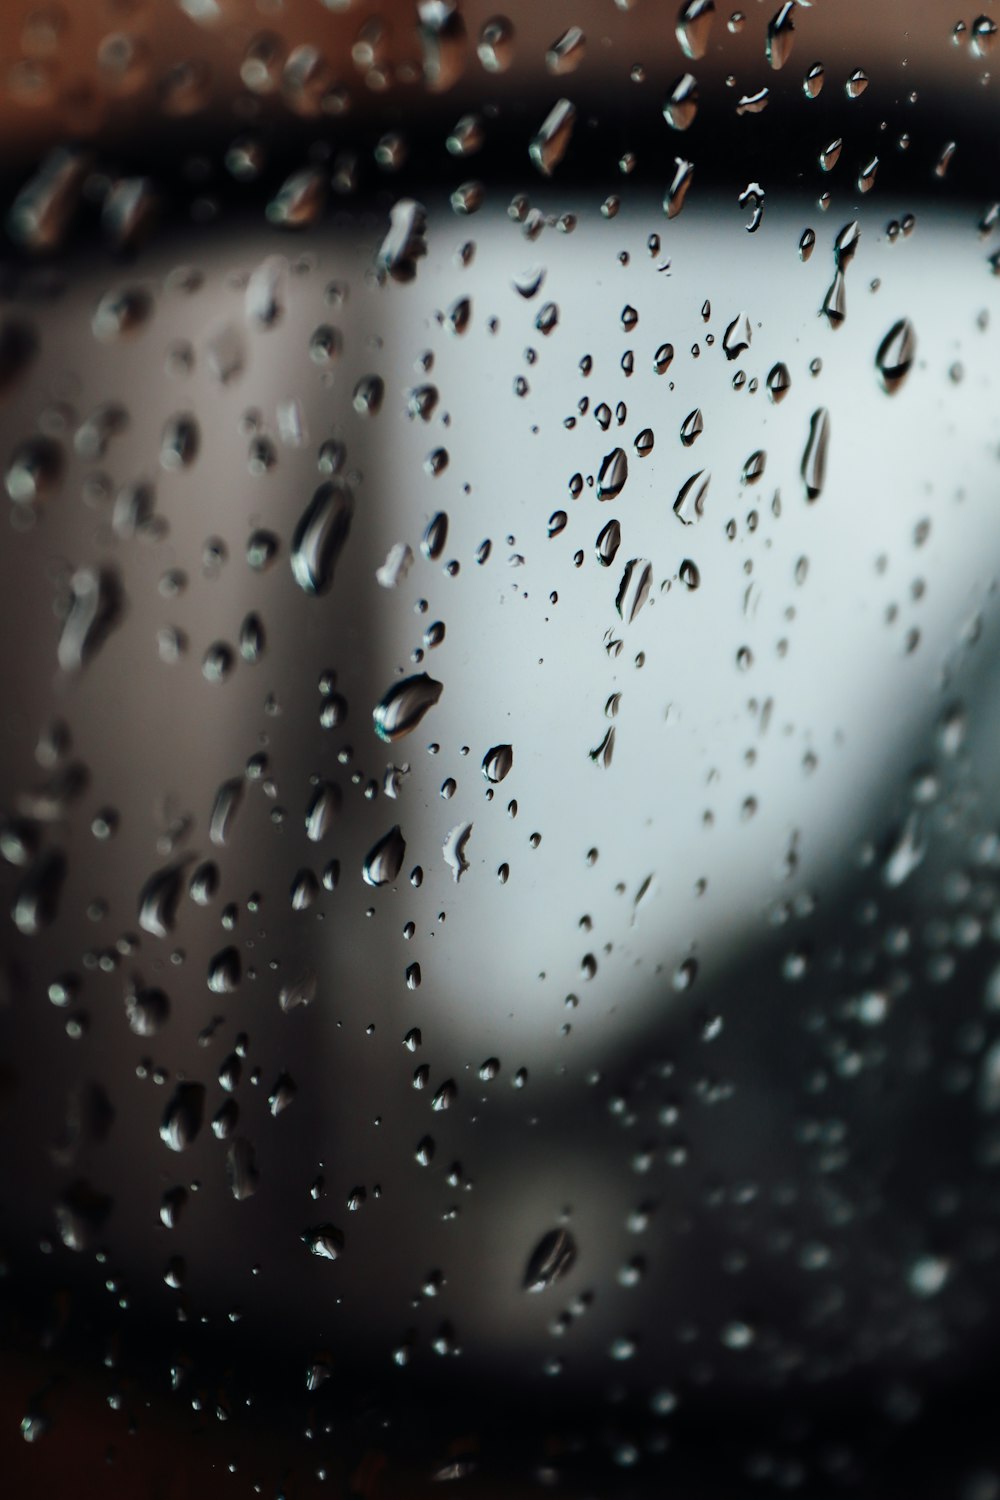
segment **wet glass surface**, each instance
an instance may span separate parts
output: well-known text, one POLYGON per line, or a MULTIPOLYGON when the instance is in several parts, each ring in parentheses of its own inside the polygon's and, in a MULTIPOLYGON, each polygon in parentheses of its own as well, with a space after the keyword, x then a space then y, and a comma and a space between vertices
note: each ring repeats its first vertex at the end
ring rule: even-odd
POLYGON ((512 7, 149 1, 69 10, 18 5, 0 20, 5 235, 0 252, 0 459, 8 530, 0 553, 3 974, 0 1033, 3 1462, 23 1493, 410 1496, 449 1482, 465 1493, 923 1495, 989 1500, 1000 1492, 992 1419, 1000 1297, 1000 836, 998 832, 996 266, 990 14, 961 21, 926 3, 728 8, 588 3, 512 7))

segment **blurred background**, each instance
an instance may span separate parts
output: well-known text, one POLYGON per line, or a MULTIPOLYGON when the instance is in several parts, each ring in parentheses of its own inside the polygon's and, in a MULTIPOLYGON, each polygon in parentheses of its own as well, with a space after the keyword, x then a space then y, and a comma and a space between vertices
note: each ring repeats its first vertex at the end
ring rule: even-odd
POLYGON ((719 7, 400 5, 185 2, 7 10, 0 19, 5 233, 0 261, 0 453, 10 531, 1 552, 4 902, 0 1070, 4 1462, 25 1493, 410 1493, 438 1485, 626 1493, 1000 1494, 995 1437, 1000 1069, 996 432, 993 20, 916 4, 719 7))

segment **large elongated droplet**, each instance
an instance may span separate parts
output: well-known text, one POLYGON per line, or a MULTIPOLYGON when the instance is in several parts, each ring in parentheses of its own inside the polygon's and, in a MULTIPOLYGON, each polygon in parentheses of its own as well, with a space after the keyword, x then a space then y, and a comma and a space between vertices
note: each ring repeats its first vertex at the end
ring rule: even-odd
POLYGON ((687 57, 696 60, 704 56, 707 48, 714 18, 715 9, 714 0, 686 0, 679 12, 676 27, 676 36, 682 50, 687 57))
POLYGON ((426 674, 417 674, 394 684, 384 695, 373 711, 374 727, 380 738, 389 743, 399 739, 416 728, 428 710, 437 703, 443 690, 443 685, 426 674))
POLYGON ((180 900, 182 895, 187 861, 181 861, 157 871, 147 879, 140 892, 138 918, 140 928, 156 937, 165 938, 174 927, 180 900))
POLYGON ((663 209, 669 220, 674 218, 681 212, 693 178, 694 164, 678 156, 675 160, 675 170, 674 175, 666 191, 663 202, 663 209))
POLYGON ((427 255, 427 215, 423 205, 411 198, 401 198, 390 208, 390 224, 376 257, 376 272, 383 279, 389 277, 399 282, 412 281, 416 274, 418 260, 427 255))
POLYGON ((528 1260, 523 1279, 523 1289, 536 1294, 545 1290, 570 1270, 576 1259, 576 1246, 572 1237, 566 1229, 560 1227, 545 1234, 536 1246, 528 1260))
POLYGON ((628 462, 626 452, 620 447, 616 447, 603 459, 598 476, 597 495, 600 502, 616 498, 624 487, 628 477, 628 462))
POLYGON ((674 513, 683 524, 690 525, 698 521, 703 513, 711 476, 708 471, 696 471, 682 486, 674 502, 673 509, 674 513))
POLYGON ((71 600, 57 648, 57 659, 62 670, 69 673, 80 671, 98 651, 121 618, 124 599, 117 573, 108 568, 95 569, 87 567, 79 569, 70 578, 71 600))
POLYGON ((688 129, 696 117, 698 105, 698 84, 692 73, 685 73, 675 81, 663 107, 664 117, 672 128, 681 131, 688 129))
POLYGON ((893 394, 900 388, 911 368, 916 354, 916 335, 910 319, 903 318, 894 323, 880 344, 876 356, 876 364, 883 388, 889 394, 893 394))
POLYGON ((529 154, 536 167, 544 176, 551 176, 565 155, 570 143, 576 118, 576 108, 568 99, 560 99, 553 107, 529 146, 529 154))
POLYGON ((391 884, 399 875, 406 848, 405 841, 398 825, 394 825, 370 850, 363 864, 363 878, 368 885, 375 887, 391 884))
POLYGON ((200 1132, 203 1117, 205 1090, 203 1085, 191 1082, 183 1082, 178 1085, 166 1107, 160 1128, 161 1139, 173 1151, 180 1152, 188 1148, 200 1132))
POLYGON ((332 584, 336 563, 348 536, 353 509, 351 492, 340 482, 334 480, 321 485, 301 517, 294 532, 290 559, 293 575, 301 588, 310 595, 322 595, 332 584))
POLYGON ((631 624, 635 619, 648 598, 652 583, 653 570, 650 561, 636 557, 626 564, 616 599, 616 607, 620 616, 626 624, 631 624))
POLYGON ((791 53, 794 37, 794 25, 793 18, 796 0, 787 0, 769 22, 767 29, 766 51, 767 59, 772 69, 779 70, 785 65, 791 53))
POLYGON ((810 420, 810 431, 803 457, 801 469, 808 500, 815 501, 820 495, 824 485, 830 429, 829 413, 826 408, 819 408, 813 414, 810 420))

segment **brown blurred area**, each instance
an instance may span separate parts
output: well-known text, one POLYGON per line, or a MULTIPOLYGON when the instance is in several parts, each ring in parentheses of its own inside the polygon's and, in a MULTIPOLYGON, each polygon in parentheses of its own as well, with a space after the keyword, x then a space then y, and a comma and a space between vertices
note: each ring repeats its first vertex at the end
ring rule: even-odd
MULTIPOLYGON (((639 104, 631 73, 637 65, 652 88, 667 87, 680 70, 673 9, 650 0, 557 0, 553 3, 512 5, 500 13, 511 29, 508 63, 500 73, 483 66, 476 49, 484 26, 499 14, 492 0, 417 5, 414 0, 111 0, 80 0, 77 4, 8 0, 0 12, 0 164, 8 170, 25 168, 44 150, 69 138, 107 149, 149 147, 160 137, 170 148, 201 149, 215 136, 250 126, 347 136, 358 124, 383 121, 414 130, 441 112, 489 103, 502 113, 545 108, 563 93, 617 115, 639 104), (581 61, 571 73, 556 78, 546 67, 546 50, 570 26, 580 27, 586 39, 581 61)), ((929 0, 839 0, 839 4, 797 8, 797 52, 787 70, 799 76, 817 58, 832 72, 863 64, 870 74, 904 99, 915 77, 963 100, 964 108, 988 110, 991 95, 979 87, 967 48, 950 45, 957 15, 929 0)), ((750 3, 738 35, 727 31, 728 3, 718 7, 707 55, 696 63, 699 78, 723 78, 735 93, 774 82, 764 57, 764 34, 774 6, 750 3)))

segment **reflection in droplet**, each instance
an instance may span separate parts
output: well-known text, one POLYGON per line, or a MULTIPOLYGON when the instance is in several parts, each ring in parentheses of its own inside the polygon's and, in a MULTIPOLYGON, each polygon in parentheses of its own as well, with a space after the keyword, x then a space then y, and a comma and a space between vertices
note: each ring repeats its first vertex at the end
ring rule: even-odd
POLYGON ((363 863, 363 879, 369 886, 378 887, 390 884, 397 879, 404 859, 406 846, 399 825, 394 825, 370 850, 363 863))
POLYGON ((353 508, 350 492, 338 481, 329 481, 317 489, 309 505, 300 518, 293 535, 290 561, 294 579, 307 594, 317 595, 325 593, 332 583, 336 564, 348 536, 353 508))
POLYGON ((664 116, 669 124, 675 129, 681 131, 688 129, 696 117, 699 98, 697 80, 689 73, 685 73, 675 81, 663 107, 664 116))
POLYGON ((696 60, 704 56, 707 49, 715 12, 714 0, 686 0, 679 12, 675 28, 677 39, 686 57, 696 60))
POLYGON ((178 907, 182 893, 187 861, 181 861, 156 872, 144 883, 139 898, 138 922, 141 928, 155 937, 166 938, 175 925, 178 907))
POLYGON ((205 1097, 204 1085, 192 1082, 179 1083, 166 1107, 160 1127, 160 1137, 172 1151, 181 1152, 191 1146, 201 1130, 205 1097))
POLYGON ((785 65, 791 53, 794 37, 794 11, 797 0, 786 0, 779 10, 768 22, 766 38, 766 57, 772 69, 779 70, 785 65))
POLYGON ((597 496, 600 501, 613 500, 620 494, 628 478, 628 460, 624 449, 617 447, 607 454, 603 460, 598 475, 597 496))
POLYGON ((437 703, 443 691, 443 685, 426 674, 418 674, 396 683, 385 693, 373 712, 374 727, 380 738, 388 742, 396 741, 417 727, 428 710, 437 703))
POLYGON ((483 759, 482 770, 485 779, 492 784, 497 784, 503 781, 509 773, 513 765, 513 750, 509 744, 502 744, 494 747, 487 752, 483 759))
POLYGON ((71 599, 57 647, 57 660, 63 671, 73 673, 80 671, 101 648, 109 635, 119 623, 124 609, 124 597, 117 572, 109 568, 96 569, 88 567, 75 570, 70 580, 71 599))
POLYGON ((632 559, 626 565, 616 598, 616 607, 620 616, 626 624, 632 624, 648 598, 652 583, 653 572, 651 563, 645 559, 632 559))
POLYGON ((663 208, 668 219, 673 219, 681 212, 693 178, 695 164, 679 157, 675 157, 675 171, 664 197, 663 208))
POLYGON ((570 1271, 576 1260, 577 1250, 573 1238, 565 1228, 560 1227, 545 1234, 536 1246, 528 1260, 522 1283, 524 1290, 534 1293, 542 1292, 570 1271))
POLYGON ((576 119, 576 108, 568 99, 560 99, 552 108, 529 147, 529 154, 536 167, 544 176, 551 176, 565 155, 570 143, 576 119))
POLYGON ((876 355, 876 364, 884 390, 889 394, 894 394, 902 385, 912 366, 916 351, 916 335, 910 319, 903 318, 894 323, 879 345, 876 355))
POLYGON ((829 412, 824 408, 820 408, 815 411, 810 419, 810 431, 803 457, 801 470, 806 489, 807 498, 811 501, 818 499, 824 486, 830 430, 829 412))
POLYGON ((708 471, 696 471, 682 486, 673 504, 673 512, 683 524, 690 525, 698 521, 703 513, 711 476, 708 471))

